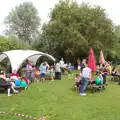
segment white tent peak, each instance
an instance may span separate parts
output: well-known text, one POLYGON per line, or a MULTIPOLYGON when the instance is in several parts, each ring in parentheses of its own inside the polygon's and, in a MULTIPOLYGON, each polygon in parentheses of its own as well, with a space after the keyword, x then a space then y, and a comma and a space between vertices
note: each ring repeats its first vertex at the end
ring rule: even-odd
POLYGON ((33 50, 9 50, 11 51, 6 51, 1 53, 0 56, 0 62, 4 60, 4 59, 8 57, 9 61, 10 59, 11 68, 12 66, 12 71, 15 70, 17 70, 18 71, 23 62, 28 59, 28 60, 33 61, 33 64, 35 64, 40 57, 45 56, 49 58, 54 61, 55 61, 55 58, 48 54, 41 52, 33 50))

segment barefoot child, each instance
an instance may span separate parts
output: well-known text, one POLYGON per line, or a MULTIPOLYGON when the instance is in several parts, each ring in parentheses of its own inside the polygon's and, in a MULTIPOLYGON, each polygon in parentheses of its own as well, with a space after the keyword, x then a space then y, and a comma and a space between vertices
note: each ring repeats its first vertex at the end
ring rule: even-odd
POLYGON ((73 68, 71 65, 71 63, 69 63, 66 68, 66 71, 67 69, 69 79, 71 79, 73 76, 72 72, 71 72, 73 68))
POLYGON ((54 71, 53 66, 51 66, 50 71, 50 75, 51 81, 54 81, 54 77, 55 75, 54 71))
POLYGON ((75 84, 76 92, 78 91, 81 85, 81 76, 80 75, 82 74, 78 75, 80 74, 76 74, 75 80, 75 84))

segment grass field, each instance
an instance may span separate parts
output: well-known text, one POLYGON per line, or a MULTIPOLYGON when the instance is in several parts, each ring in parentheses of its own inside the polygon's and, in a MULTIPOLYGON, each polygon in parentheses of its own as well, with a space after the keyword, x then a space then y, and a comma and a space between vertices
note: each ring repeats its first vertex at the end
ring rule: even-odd
MULTIPOLYGON (((21 94, 14 95, 11 97, 7 97, 7 94, 0 93, 0 111, 4 111, 9 112, 12 108, 12 113, 21 113, 29 115, 38 117, 41 116, 45 116, 50 113, 49 118, 46 120, 120 120, 120 103, 119 105, 120 99, 120 86, 117 85, 117 83, 109 83, 106 90, 102 91, 103 92, 98 92, 94 94, 89 92, 87 96, 81 97, 78 92, 77 94, 73 88, 74 81, 72 80, 68 80, 68 76, 63 76, 62 80, 58 80, 53 82, 47 81, 46 81, 42 83, 35 84, 31 84, 28 90, 24 90, 19 93, 21 94)), ((9 115, 0 115, 0 120, 28 120, 30 119, 15 116, 13 115, 7 114, 9 115)))

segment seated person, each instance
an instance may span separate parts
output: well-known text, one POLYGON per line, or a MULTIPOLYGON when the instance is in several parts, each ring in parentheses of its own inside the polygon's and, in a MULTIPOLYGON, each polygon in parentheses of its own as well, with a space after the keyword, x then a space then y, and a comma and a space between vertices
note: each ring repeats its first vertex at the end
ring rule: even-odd
POLYGON ((117 78, 116 74, 117 74, 116 66, 114 66, 111 72, 111 77, 112 75, 111 80, 113 79, 116 80, 117 78))
POLYGON ((102 71, 100 72, 99 72, 98 76, 95 80, 90 83, 91 85, 95 84, 98 85, 102 85, 103 83, 102 71))
POLYGON ((1 71, 0 74, 0 87, 7 88, 8 96, 11 96, 10 91, 11 93, 11 89, 12 89, 14 93, 18 93, 18 91, 13 88, 15 87, 11 84, 12 83, 8 81, 4 78, 6 77, 3 77, 5 73, 6 72, 1 71))
POLYGON ((12 80, 16 80, 20 79, 20 75, 18 74, 16 70, 14 70, 12 74, 11 73, 10 77, 12 80))
POLYGON ((117 74, 120 75, 120 70, 119 68, 117 74))
POLYGON ((79 87, 80 89, 81 83, 81 76, 78 74, 76 74, 75 81, 76 92, 78 89, 79 87))
POLYGON ((30 84, 30 80, 25 77, 25 75, 22 75, 21 79, 25 81, 28 85, 30 84))
POLYGON ((111 75, 114 76, 116 75, 117 71, 116 72, 116 67, 114 66, 111 72, 111 75))
POLYGON ((22 79, 20 83, 20 86, 24 87, 26 90, 28 87, 28 85, 26 81, 22 79))
POLYGON ((0 74, 0 78, 2 78, 6 80, 7 81, 9 81, 13 86, 15 86, 14 82, 10 82, 11 81, 11 79, 6 77, 6 73, 3 71, 0 72, 4 74, 0 74))
POLYGON ((103 83, 103 81, 102 72, 99 72, 99 74, 96 80, 95 81, 96 85, 102 85, 103 83))

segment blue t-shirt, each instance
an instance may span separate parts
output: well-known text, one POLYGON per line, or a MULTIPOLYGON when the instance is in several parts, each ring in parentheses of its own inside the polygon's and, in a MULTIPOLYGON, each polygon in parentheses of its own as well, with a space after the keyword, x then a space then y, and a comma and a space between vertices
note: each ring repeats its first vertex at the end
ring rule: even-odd
POLYGON ((68 69, 73 70, 73 66, 69 66, 71 67, 68 69))
POLYGON ((47 66, 43 66, 43 64, 40 69, 41 69, 41 73, 47 74, 46 73, 47 66))

